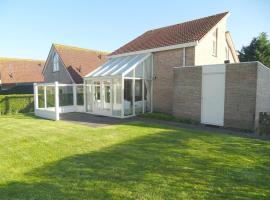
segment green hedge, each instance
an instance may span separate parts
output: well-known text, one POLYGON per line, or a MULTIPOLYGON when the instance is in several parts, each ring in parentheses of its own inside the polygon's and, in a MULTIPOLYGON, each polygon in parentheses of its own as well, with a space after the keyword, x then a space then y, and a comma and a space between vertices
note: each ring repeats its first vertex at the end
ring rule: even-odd
POLYGON ((34 110, 34 100, 33 95, 24 95, 19 94, 15 95, 0 95, 0 113, 1 115, 5 114, 18 113, 26 113, 33 112, 34 110))

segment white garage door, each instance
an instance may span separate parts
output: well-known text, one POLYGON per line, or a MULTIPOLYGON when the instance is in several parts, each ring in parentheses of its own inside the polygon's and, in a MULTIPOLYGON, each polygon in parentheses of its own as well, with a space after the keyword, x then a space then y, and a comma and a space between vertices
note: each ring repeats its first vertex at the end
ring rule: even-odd
POLYGON ((202 81, 202 100, 201 123, 206 124, 222 126, 224 125, 224 110, 225 88, 225 65, 213 65, 209 66, 204 66, 203 68, 202 81))

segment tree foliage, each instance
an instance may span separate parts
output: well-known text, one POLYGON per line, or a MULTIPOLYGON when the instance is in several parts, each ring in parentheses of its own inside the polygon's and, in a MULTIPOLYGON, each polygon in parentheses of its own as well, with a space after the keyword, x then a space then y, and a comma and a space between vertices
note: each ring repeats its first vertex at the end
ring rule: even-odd
POLYGON ((243 46, 240 52, 239 53, 239 58, 241 62, 252 61, 259 61, 263 63, 265 65, 269 67, 270 67, 270 41, 266 33, 262 33, 257 37, 253 38, 249 45, 247 46, 243 46))

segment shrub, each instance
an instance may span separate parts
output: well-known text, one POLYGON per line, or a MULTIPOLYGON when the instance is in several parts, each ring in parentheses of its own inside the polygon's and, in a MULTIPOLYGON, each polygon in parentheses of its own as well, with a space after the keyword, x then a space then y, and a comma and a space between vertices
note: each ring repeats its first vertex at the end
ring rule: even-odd
POLYGON ((154 113, 147 113, 140 115, 141 117, 153 119, 169 121, 173 121, 182 123, 191 124, 199 124, 199 122, 194 120, 190 119, 179 118, 169 114, 162 113, 156 112, 152 112, 154 113))
POLYGON ((27 94, 25 95, 17 94, 15 95, 0 95, 0 112, 1 116, 2 114, 21 113, 26 113, 33 112, 34 110, 34 99, 33 95, 27 94))

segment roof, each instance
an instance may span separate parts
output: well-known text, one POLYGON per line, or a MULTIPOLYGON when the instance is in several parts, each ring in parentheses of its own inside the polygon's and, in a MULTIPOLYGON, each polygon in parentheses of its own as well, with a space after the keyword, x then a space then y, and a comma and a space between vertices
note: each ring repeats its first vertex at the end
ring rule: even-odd
POLYGON ((101 65, 106 62, 108 53, 106 52, 75 47, 71 46, 57 44, 53 44, 56 50, 60 57, 75 83, 82 83, 83 81, 83 77, 91 72, 101 65))
POLYGON ((112 76, 116 76, 123 75, 129 72, 134 68, 140 64, 145 60, 152 54, 149 53, 147 54, 139 54, 127 56, 119 57, 110 59, 104 64, 88 75, 85 77, 97 77, 112 76))
POLYGON ((228 14, 228 12, 218 14, 198 19, 182 23, 165 27, 152 30, 146 32, 140 36, 110 54, 110 56, 115 55, 145 50, 175 45, 187 43, 194 42, 201 40, 218 22, 228 14))
POLYGON ((43 82, 44 80, 42 73, 43 68, 45 62, 41 60, 21 59, 15 58, 0 58, 0 76, 1 84, 9 84, 28 83, 43 82))

